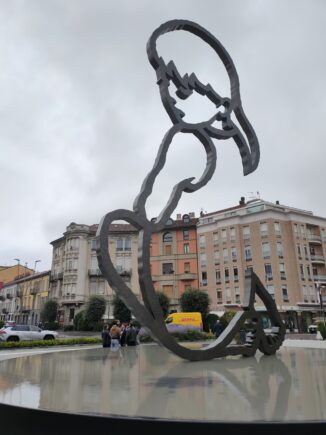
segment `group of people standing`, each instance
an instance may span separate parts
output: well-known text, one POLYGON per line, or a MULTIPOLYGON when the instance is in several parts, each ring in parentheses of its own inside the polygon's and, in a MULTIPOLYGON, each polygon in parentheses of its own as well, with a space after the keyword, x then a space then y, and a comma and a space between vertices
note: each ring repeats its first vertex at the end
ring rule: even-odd
POLYGON ((102 332, 102 342, 104 347, 118 348, 122 346, 136 346, 138 343, 137 339, 138 333, 138 329, 131 323, 124 323, 123 322, 121 326, 119 321, 113 321, 109 326, 109 324, 105 326, 102 332))

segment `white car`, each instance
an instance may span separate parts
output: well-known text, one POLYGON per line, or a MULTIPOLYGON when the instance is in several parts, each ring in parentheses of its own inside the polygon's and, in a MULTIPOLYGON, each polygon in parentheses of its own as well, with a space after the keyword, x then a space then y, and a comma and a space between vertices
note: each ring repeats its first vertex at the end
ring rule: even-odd
POLYGON ((43 330, 37 326, 31 325, 13 325, 15 326, 10 326, 0 329, 0 341, 19 341, 42 340, 50 340, 58 338, 58 333, 55 331, 47 330, 43 330))

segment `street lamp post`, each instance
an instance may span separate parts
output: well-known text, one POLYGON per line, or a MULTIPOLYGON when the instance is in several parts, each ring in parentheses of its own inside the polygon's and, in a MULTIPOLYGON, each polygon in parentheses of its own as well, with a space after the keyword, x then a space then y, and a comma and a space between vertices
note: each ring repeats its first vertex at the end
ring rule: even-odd
POLYGON ((316 283, 317 291, 318 291, 320 306, 323 317, 325 327, 326 325, 326 315, 324 309, 323 300, 321 290, 321 289, 325 287, 323 286, 318 283, 316 283))

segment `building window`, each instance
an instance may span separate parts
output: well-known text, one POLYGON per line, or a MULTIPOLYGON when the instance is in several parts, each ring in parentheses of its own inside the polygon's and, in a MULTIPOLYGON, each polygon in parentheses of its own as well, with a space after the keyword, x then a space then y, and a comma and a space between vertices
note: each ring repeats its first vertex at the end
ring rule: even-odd
POLYGON ((205 253, 201 253, 200 256, 200 261, 201 267, 206 267, 206 255, 205 253))
POLYGON ((79 249, 79 245, 80 239, 77 237, 73 238, 67 239, 66 245, 66 249, 70 251, 71 250, 77 250, 79 249))
POLYGON ((251 261, 252 259, 252 253, 251 246, 246 246, 245 249, 245 257, 246 261, 251 261))
POLYGON ((227 262, 228 260, 228 252, 227 248, 224 248, 223 251, 223 258, 224 262, 227 262))
POLYGON ((242 229, 243 235, 243 239, 246 240, 250 239, 250 227, 248 226, 244 226, 242 229))
POLYGON ((217 304, 222 304, 223 302, 222 293, 221 289, 217 289, 217 304))
POLYGON ((234 291, 235 295, 235 302, 236 304, 240 304, 241 303, 240 296, 240 292, 239 287, 235 287, 234 291))
POLYGON ((215 273, 216 280, 216 284, 220 284, 221 282, 221 274, 220 270, 216 270, 215 273))
POLYGON ((283 258, 284 253, 283 252, 283 247, 282 243, 279 242, 275 245, 277 245, 277 254, 279 258, 283 258))
POLYGON ((190 273, 190 264, 189 262, 185 262, 184 265, 184 272, 186 273, 190 273))
POLYGON ((214 264, 216 265, 220 263, 220 252, 218 251, 214 251, 214 264))
POLYGON ((162 271, 164 275, 167 274, 172 274, 174 273, 173 268, 173 263, 163 263, 162 266, 162 271))
MULTIPOLYGON (((97 247, 96 239, 92 239, 91 242, 91 249, 92 251, 96 251, 97 247)), ((56 254, 55 256, 57 256, 56 254)))
POLYGON ((184 246, 184 254, 189 254, 190 252, 190 250, 189 243, 185 243, 184 246))
POLYGON ((172 245, 164 245, 164 254, 167 255, 172 255, 172 245))
POLYGON ((218 243, 218 232, 214 232, 213 235, 213 240, 214 244, 218 243))
POLYGON ((171 232, 165 232, 163 235, 163 241, 164 243, 168 242, 172 242, 173 239, 172 234, 171 232))
POLYGON ((230 281, 229 269, 227 268, 225 268, 224 271, 225 281, 226 283, 230 281))
POLYGON ((275 236, 279 236, 281 235, 280 224, 279 222, 274 222, 274 228, 275 236))
POLYGON ((228 287, 226 287, 226 304, 231 304, 231 289, 228 287))
POLYGON ((230 237, 231 241, 235 241, 236 240, 236 236, 235 229, 236 228, 232 227, 230 229, 230 237))
POLYGON ((317 302, 316 301, 316 292, 314 287, 312 286, 310 286, 310 301, 313 303, 317 302))
POLYGON ((310 266, 308 266, 306 267, 308 279, 311 280, 310 266))
POLYGON ((268 293, 269 293, 274 300, 275 300, 275 290, 274 285, 268 285, 267 288, 268 293))
POLYGON ((183 232, 183 240, 189 240, 189 231, 188 229, 184 229, 183 232))
POLYGON ((299 267, 300 269, 300 274, 302 279, 304 279, 305 278, 304 273, 304 268, 302 264, 301 263, 299 267))
POLYGON ((205 246, 205 237, 204 235, 200 235, 199 240, 199 244, 200 248, 204 248, 205 246))
POLYGON ((169 298, 173 298, 173 285, 163 285, 163 290, 164 294, 168 296, 169 298))
POLYGON ((301 247, 298 243, 297 246, 297 253, 300 258, 302 254, 301 253, 301 247))
POLYGON ((301 235, 304 240, 306 237, 306 233, 305 226, 303 225, 301 225, 301 235))
POLYGON ((233 261, 236 261, 237 259, 237 248, 235 247, 231 247, 231 256, 233 261))
POLYGON ((279 263, 279 267, 280 275, 281 280, 285 280, 286 278, 285 268, 285 264, 283 263, 279 263))
POLYGON ((227 237, 227 230, 226 229, 222 229, 222 241, 226 241, 227 237))
POLYGON ((202 286, 207 286, 207 272, 202 272, 202 286))
POLYGON ((268 234, 268 226, 266 222, 262 222, 264 223, 260 223, 260 232, 261 236, 267 236, 268 234))
POLYGON ((128 236, 126 239, 125 237, 125 251, 131 251, 131 240, 128 236))
POLYGON ((266 264, 264 265, 265 267, 265 274, 266 280, 271 280, 273 278, 272 273, 272 268, 271 264, 266 264))
POLYGON ((184 214, 182 218, 183 222, 184 223, 189 223, 190 222, 190 218, 188 214, 185 214, 185 216, 184 214))
POLYGON ((238 268, 233 268, 234 281, 237 282, 239 279, 238 272, 238 268))
POLYGON ((308 302, 309 298, 308 297, 308 291, 307 286, 303 285, 302 287, 303 293, 303 298, 304 302, 308 302))
POLYGON ((268 242, 267 243, 263 243, 262 245, 262 249, 263 257, 266 258, 270 258, 270 246, 268 242))
POLYGON ((298 225, 296 224, 294 224, 294 233, 295 237, 299 238, 297 237, 299 237, 298 229, 298 225))
POLYGON ((287 287, 286 285, 282 285, 282 294, 283 302, 288 302, 289 300, 288 292, 287 287))
POLYGON ((309 257, 308 250, 306 245, 304 245, 304 251, 306 260, 307 259, 309 259, 309 257))

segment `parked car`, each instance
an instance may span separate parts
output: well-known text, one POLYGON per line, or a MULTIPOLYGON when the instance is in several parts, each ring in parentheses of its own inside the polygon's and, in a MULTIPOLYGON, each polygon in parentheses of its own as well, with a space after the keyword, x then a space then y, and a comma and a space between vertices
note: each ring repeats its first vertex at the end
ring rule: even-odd
POLYGON ((308 326, 308 329, 309 333, 314 334, 318 333, 317 332, 317 325, 313 324, 312 324, 308 326))
POLYGON ((58 333, 55 331, 47 330, 43 330, 37 326, 31 325, 15 325, 13 326, 3 327, 0 331, 0 341, 17 341, 40 340, 50 340, 54 339, 58 337, 58 333))

